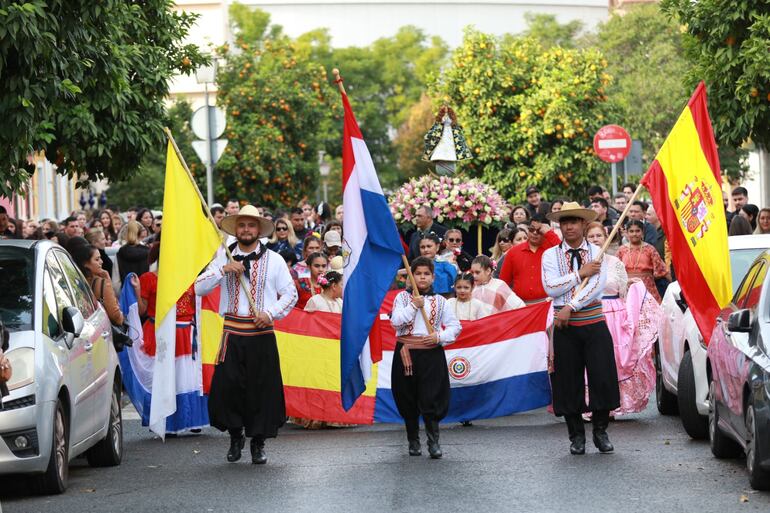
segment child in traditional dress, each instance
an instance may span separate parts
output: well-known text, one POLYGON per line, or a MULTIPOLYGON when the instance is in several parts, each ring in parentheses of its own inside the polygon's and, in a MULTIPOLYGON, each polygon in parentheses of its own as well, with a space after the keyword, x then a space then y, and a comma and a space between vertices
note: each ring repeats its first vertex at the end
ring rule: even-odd
POLYGON ((473 297, 488 306, 491 310, 492 314, 524 307, 525 303, 518 297, 504 281, 493 277, 493 273, 496 268, 496 262, 486 255, 480 255, 473 259, 471 267, 471 272, 474 278, 475 286, 472 293, 473 297))
POLYGON ((390 320, 397 333, 397 341, 391 372, 391 384, 393 396, 398 410, 405 422, 410 456, 421 456, 419 433, 419 416, 423 417, 428 443, 429 454, 432 459, 442 458, 442 453, 439 443, 439 421, 445 417, 449 407, 450 385, 444 347, 454 342, 461 330, 461 326, 445 298, 433 292, 434 272, 434 260, 424 257, 418 257, 412 263, 412 272, 420 296, 415 296, 409 291, 402 291, 396 296, 390 320), (423 315, 427 316, 428 326, 423 315))
POLYGON ((323 275, 318 277, 317 282, 322 288, 321 293, 312 296, 307 302, 304 308, 305 312, 313 312, 317 311, 342 314, 342 275, 335 271, 328 271, 323 275))
POLYGON ((461 321, 468 321, 475 320, 490 315, 490 308, 479 300, 472 297, 472 293, 474 282, 473 275, 469 273, 463 273, 457 276, 454 286, 456 297, 448 300, 448 304, 454 313, 457 319, 461 321))

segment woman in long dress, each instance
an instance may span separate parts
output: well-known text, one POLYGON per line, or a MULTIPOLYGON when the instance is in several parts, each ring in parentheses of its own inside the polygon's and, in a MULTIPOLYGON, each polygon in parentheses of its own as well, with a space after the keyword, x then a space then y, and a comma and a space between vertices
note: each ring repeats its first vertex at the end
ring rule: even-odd
POLYGON ((654 246, 643 241, 644 225, 640 220, 630 220, 626 228, 626 235, 628 243, 620 247, 615 256, 623 262, 629 279, 638 279, 642 281, 651 295, 660 303, 661 299, 655 283, 656 279, 665 277, 671 282, 671 275, 665 263, 660 256, 654 246))
MULTIPOLYGON (((620 407, 612 413, 616 416, 643 411, 655 386, 655 372, 652 356, 655 341, 657 337, 658 323, 662 315, 662 309, 640 280, 628 280, 625 265, 616 257, 605 254, 603 258, 607 261, 608 274, 602 300, 604 316, 613 340, 621 401, 620 407)), ((605 229, 599 222, 593 222, 587 226, 586 237, 589 242, 601 247, 605 243, 607 236, 605 229)))
POLYGON ((475 285, 472 294, 473 298, 477 299, 489 307, 492 314, 524 307, 525 303, 515 294, 505 282, 492 276, 497 263, 485 255, 479 255, 473 261, 471 268, 471 272, 474 278, 475 285))

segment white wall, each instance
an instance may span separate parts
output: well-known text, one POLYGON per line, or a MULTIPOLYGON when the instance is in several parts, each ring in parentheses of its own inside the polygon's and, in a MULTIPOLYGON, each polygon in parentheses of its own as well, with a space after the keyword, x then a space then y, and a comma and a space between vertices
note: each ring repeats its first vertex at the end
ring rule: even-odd
POLYGON ((742 185, 747 188, 749 196, 749 202, 756 205, 761 208, 766 207, 770 207, 770 157, 766 151, 764 152, 754 149, 749 153, 748 162, 750 169, 749 174, 742 185))

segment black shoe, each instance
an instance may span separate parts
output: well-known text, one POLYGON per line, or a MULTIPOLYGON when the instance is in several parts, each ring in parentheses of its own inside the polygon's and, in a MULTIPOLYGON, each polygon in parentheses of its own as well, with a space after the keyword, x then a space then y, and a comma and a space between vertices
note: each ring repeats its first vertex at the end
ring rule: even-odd
POLYGON ((245 444, 245 437, 241 435, 242 436, 231 436, 231 442, 229 450, 227 454, 227 461, 232 463, 240 460, 242 450, 245 444))
POLYGON ((571 443, 570 448, 570 453, 574 455, 581 455, 585 454, 585 432, 583 418, 578 413, 577 415, 565 415, 565 420, 568 429, 569 437, 571 443))
POLYGON ((571 455, 585 455, 585 439, 580 437, 575 437, 575 439, 571 441, 570 450, 571 455))
POLYGON ((412 456, 419 456, 422 454, 421 449, 421 445, 419 439, 412 439, 408 441, 409 451, 409 455, 412 456))
POLYGON ((598 432, 594 432, 593 439, 594 445, 598 448, 601 453, 610 453, 614 451, 614 447, 610 441, 606 431, 600 431, 598 432))
POLYGON ((609 411, 604 410, 593 412, 593 441, 595 445, 601 453, 608 453, 613 452, 614 448, 610 441, 606 432, 609 422, 609 411))
POLYGON ((428 451, 431 459, 440 459, 443 455, 439 442, 439 425, 438 421, 425 419, 425 426, 427 437, 428 451))
POLYGON ((250 446, 252 460, 252 464, 266 464, 268 459, 264 450, 265 441, 261 438, 255 437, 251 439, 250 446))

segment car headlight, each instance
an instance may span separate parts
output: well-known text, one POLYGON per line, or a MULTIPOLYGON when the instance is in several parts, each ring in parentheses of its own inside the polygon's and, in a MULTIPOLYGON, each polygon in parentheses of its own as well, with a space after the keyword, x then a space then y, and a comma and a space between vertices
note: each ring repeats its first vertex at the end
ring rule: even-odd
POLYGON ((5 353, 11 364, 12 370, 12 376, 7 385, 9 390, 13 390, 29 384, 34 381, 34 349, 27 347, 21 347, 5 353))

